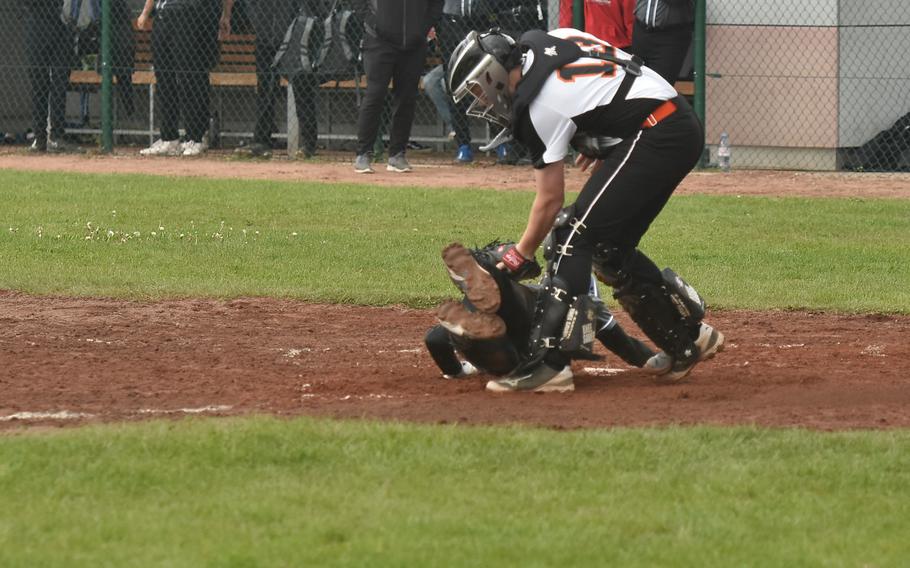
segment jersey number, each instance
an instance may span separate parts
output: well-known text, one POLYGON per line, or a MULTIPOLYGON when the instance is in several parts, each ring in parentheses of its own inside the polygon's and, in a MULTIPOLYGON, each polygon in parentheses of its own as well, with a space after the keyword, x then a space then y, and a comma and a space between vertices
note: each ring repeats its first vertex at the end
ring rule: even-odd
MULTIPOLYGON (((575 63, 566 65, 556 71, 559 78, 565 82, 574 82, 577 77, 596 76, 611 77, 616 75, 616 65, 608 61, 599 60, 595 62, 575 63)), ((598 52, 610 55, 615 55, 615 49, 610 45, 582 37, 568 37, 564 39, 572 41, 578 45, 583 49, 590 51, 598 52)))

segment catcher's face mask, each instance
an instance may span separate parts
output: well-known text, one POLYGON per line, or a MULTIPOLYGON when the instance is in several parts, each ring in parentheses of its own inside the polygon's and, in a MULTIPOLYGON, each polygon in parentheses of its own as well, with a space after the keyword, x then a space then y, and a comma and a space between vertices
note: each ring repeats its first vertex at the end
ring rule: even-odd
POLYGON ((511 97, 508 91, 509 73, 505 66, 505 62, 511 53, 515 43, 511 37, 493 30, 482 34, 472 31, 455 49, 449 63, 448 86, 453 98, 457 102, 469 95, 474 99, 466 112, 467 115, 477 117, 506 128, 510 127, 511 117, 511 97))

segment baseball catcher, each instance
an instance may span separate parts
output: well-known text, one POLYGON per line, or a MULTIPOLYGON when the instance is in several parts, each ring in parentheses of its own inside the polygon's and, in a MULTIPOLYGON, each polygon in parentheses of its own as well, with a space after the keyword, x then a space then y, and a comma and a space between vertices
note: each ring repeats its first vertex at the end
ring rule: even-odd
POLYGON ((664 377, 674 381, 685 377, 695 366, 723 349, 724 335, 704 321, 705 304, 700 295, 672 271, 659 269, 638 245, 679 184, 699 161, 704 147, 703 126, 687 101, 662 77, 633 56, 592 35, 572 29, 526 31, 517 41, 497 30, 470 33, 454 51, 448 65, 447 83, 455 101, 472 100, 467 112, 497 125, 529 149, 535 168, 535 196, 522 237, 502 254, 501 268, 511 272, 520 270, 555 227, 548 253, 550 259, 535 312, 528 363, 487 387, 491 390, 524 391, 559 390, 572 381, 571 361, 574 345, 567 345, 564 331, 586 300, 592 269, 604 283, 612 287, 616 299, 642 331, 672 360, 664 377), (582 171, 592 170, 574 203, 565 210, 565 158, 573 145, 580 153, 576 162, 582 171))
MULTIPOLYGON (((481 249, 469 249, 458 243, 451 244, 443 250, 442 257, 453 282, 464 295, 461 301, 447 301, 440 305, 437 314, 439 323, 427 332, 425 342, 430 353, 446 379, 460 378, 480 371, 503 377, 527 363, 536 334, 534 320, 541 297, 541 286, 522 284, 519 280, 538 277, 542 270, 535 260, 526 260, 521 267, 510 273, 496 267, 512 244, 494 242, 481 249)), ((671 360, 661 352, 657 354, 639 340, 628 336, 596 294, 596 286, 592 285, 591 293, 578 302, 570 319, 563 328, 560 347, 573 358, 594 359, 593 342, 595 338, 625 362, 658 375, 669 370, 671 360)), ((567 381, 548 383, 541 391, 574 391, 574 384, 571 378, 567 381)), ((497 381, 489 381, 488 390, 497 390, 497 381)))

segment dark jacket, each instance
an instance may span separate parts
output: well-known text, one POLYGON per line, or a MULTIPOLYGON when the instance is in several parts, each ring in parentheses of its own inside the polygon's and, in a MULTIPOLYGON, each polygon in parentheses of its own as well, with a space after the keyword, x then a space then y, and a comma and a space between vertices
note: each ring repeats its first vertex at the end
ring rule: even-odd
POLYGON ((367 35, 403 49, 412 49, 426 42, 426 36, 430 29, 435 26, 442 12, 444 0, 363 0, 360 10, 364 23, 364 30, 367 35))
POLYGON ((634 12, 636 19, 648 29, 663 30, 684 27, 691 27, 695 19, 695 0, 637 0, 634 12))

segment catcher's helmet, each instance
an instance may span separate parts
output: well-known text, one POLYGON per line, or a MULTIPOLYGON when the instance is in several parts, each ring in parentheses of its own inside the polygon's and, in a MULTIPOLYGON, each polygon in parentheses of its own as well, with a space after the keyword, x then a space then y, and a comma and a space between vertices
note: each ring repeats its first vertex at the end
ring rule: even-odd
POLYGON ((481 33, 472 30, 454 50, 448 65, 447 86, 455 101, 459 101, 469 94, 475 99, 466 112, 470 116, 474 116, 504 127, 509 127, 511 119, 511 99, 508 89, 509 62, 516 43, 513 38, 496 30, 481 33))

